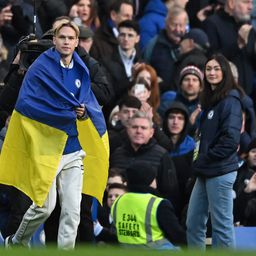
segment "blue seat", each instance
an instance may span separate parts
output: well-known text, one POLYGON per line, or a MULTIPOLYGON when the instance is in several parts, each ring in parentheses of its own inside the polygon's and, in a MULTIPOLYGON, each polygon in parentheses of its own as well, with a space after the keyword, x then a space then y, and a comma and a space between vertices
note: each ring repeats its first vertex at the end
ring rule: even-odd
POLYGON ((235 227, 236 246, 236 249, 249 250, 256 250, 256 227, 235 227))

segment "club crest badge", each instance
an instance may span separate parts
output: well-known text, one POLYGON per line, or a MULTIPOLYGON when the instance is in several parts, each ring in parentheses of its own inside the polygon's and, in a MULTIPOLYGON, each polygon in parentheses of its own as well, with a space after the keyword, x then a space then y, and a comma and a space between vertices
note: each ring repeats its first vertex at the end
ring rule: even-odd
POLYGON ((81 87, 81 81, 78 79, 76 79, 75 82, 76 87, 79 88, 81 87))
POLYGON ((208 119, 212 119, 214 115, 214 111, 212 110, 208 113, 207 117, 208 119))

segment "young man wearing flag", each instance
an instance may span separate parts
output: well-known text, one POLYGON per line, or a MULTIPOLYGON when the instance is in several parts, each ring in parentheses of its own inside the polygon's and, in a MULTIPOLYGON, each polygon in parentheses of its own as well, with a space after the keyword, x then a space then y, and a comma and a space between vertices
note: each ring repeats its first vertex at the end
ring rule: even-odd
POLYGON ((55 30, 53 40, 55 46, 39 56, 26 73, 10 123, 0 159, 0 182, 17 187, 32 199, 33 203, 25 214, 17 231, 14 235, 7 237, 5 243, 7 247, 13 244, 20 244, 27 245, 36 229, 49 217, 56 204, 56 187, 60 198, 61 212, 58 234, 58 247, 65 249, 74 248, 78 225, 80 220, 80 204, 82 191, 95 197, 101 202, 107 178, 108 160, 108 142, 104 118, 99 105, 91 90, 88 71, 86 67, 74 50, 78 43, 79 29, 72 21, 62 22, 55 30), (85 156, 85 175, 83 175, 83 160, 85 156))

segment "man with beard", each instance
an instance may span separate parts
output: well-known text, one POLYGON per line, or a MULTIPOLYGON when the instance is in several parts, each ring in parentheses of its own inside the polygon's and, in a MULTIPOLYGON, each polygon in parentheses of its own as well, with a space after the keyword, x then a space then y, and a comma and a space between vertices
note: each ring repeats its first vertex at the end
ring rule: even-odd
POLYGON ((159 113, 163 118, 166 111, 167 111, 174 101, 180 102, 184 104, 188 110, 190 122, 189 128, 189 132, 192 136, 198 127, 201 108, 199 102, 199 94, 203 88, 203 74, 200 69, 193 65, 190 65, 183 68, 180 73, 179 85, 180 87, 177 93, 172 91, 165 92, 161 97, 161 104, 159 108, 159 113))

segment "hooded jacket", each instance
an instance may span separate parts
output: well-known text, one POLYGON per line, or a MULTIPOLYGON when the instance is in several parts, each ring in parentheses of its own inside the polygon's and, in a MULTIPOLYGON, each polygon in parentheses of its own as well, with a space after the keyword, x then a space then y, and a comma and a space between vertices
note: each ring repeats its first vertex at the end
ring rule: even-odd
POLYGON ((195 146, 195 142, 193 138, 188 135, 189 121, 189 113, 186 106, 180 102, 175 101, 171 104, 170 108, 166 111, 165 116, 163 123, 163 129, 165 133, 169 139, 169 143, 170 147, 169 154, 172 158, 175 166, 180 189, 181 203, 181 211, 187 202, 188 202, 190 193, 187 188, 189 180, 192 176, 192 166, 193 154, 195 146), (181 133, 181 135, 176 145, 173 145, 170 138, 171 135, 168 128, 168 115, 174 110, 179 110, 184 114, 185 118, 185 122, 184 127, 181 133))
POLYGON ((152 38, 160 32, 160 30, 164 28, 165 24, 165 18, 167 15, 167 11, 168 11, 166 6, 162 0, 150 0, 146 6, 142 17, 139 21, 140 29, 141 33, 140 34, 140 48, 143 49, 152 38))
POLYGON ((173 157, 183 155, 189 152, 194 150, 195 146, 195 142, 194 142, 193 138, 188 135, 189 121, 189 113, 187 108, 183 103, 176 101, 174 101, 171 105, 169 109, 166 111, 164 120, 163 121, 163 129, 166 135, 169 137, 171 136, 170 132, 168 128, 168 117, 171 112, 175 110, 181 111, 184 115, 185 119, 184 127, 180 135, 180 137, 176 145, 172 145, 171 139, 170 141, 171 147, 170 145, 171 151, 170 149, 169 154, 173 157))

